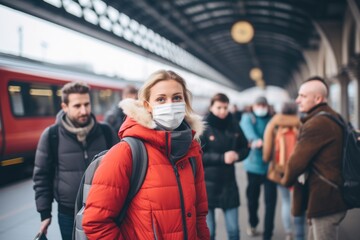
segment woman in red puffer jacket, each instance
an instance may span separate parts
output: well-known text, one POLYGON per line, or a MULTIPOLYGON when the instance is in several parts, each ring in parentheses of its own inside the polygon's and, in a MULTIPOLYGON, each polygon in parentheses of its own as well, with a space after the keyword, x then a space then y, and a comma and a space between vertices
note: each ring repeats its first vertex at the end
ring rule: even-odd
POLYGON ((184 79, 172 71, 161 70, 153 74, 140 90, 138 101, 131 99, 124 100, 121 105, 127 117, 119 132, 119 138, 130 136, 141 139, 145 144, 148 155, 148 168, 144 182, 136 196, 131 201, 125 217, 119 227, 114 221, 122 208, 129 189, 129 179, 132 167, 131 150, 127 143, 121 142, 111 148, 105 156, 95 174, 92 186, 88 197, 83 220, 83 227, 88 239, 209 239, 209 232, 206 222, 208 208, 200 146, 197 139, 202 132, 204 127, 199 117, 193 113, 190 103, 190 97, 184 79), (189 159, 194 156, 196 160, 196 172, 195 176, 189 159))

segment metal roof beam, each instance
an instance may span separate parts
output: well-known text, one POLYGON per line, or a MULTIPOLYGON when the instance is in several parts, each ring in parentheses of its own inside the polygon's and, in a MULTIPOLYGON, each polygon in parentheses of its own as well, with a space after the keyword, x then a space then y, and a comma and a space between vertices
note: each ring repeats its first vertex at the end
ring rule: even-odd
MULTIPOLYGON (((227 73, 226 72, 230 73, 232 72, 227 66, 213 58, 213 56, 209 55, 207 51, 201 46, 194 41, 175 25, 166 18, 161 15, 150 5, 145 1, 143 0, 136 0, 138 1, 133 1, 133 4, 138 6, 138 7, 142 9, 146 9, 147 13, 149 13, 152 17, 156 19, 162 24, 169 30, 170 30, 180 38, 188 45, 200 55, 202 59, 206 59, 212 66, 212 67, 217 69, 221 68, 224 69, 223 73, 227 73), (228 71, 224 70, 228 68, 228 71)), ((221 79, 217 79, 231 85, 228 79, 224 77, 221 77, 221 79)), ((229 75, 230 79, 234 77, 235 76, 230 76, 229 75)), ((218 77, 219 77, 223 74, 220 74, 220 72, 218 77)), ((212 77, 210 76, 205 76, 208 77, 212 77)))

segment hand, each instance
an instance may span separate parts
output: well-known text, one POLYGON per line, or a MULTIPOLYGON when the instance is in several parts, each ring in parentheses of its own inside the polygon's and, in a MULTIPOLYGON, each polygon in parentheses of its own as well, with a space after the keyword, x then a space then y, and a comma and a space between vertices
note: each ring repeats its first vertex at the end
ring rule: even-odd
POLYGON ((261 148, 263 145, 263 141, 260 139, 256 140, 251 143, 251 148, 253 149, 257 148, 261 148))
POLYGON ((239 159, 239 157, 237 153, 238 152, 232 151, 227 151, 226 153, 225 151, 224 158, 224 162, 227 164, 232 164, 239 159))
POLYGON ((45 235, 47 234, 47 230, 49 226, 51 223, 51 218, 48 218, 46 219, 41 222, 40 231, 41 232, 45 234, 45 235))

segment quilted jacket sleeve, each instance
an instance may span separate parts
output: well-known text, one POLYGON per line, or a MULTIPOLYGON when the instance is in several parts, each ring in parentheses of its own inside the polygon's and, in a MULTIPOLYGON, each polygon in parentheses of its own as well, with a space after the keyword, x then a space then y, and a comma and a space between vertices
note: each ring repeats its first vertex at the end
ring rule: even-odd
MULTIPOLYGON (((205 183, 204 174, 204 170, 201 157, 200 153, 196 160, 196 194, 196 202, 197 222, 196 220, 197 228, 197 238, 200 239, 210 239, 210 235, 209 230, 207 226, 206 220, 206 216, 208 212, 208 203, 205 183)), ((201 151, 200 144, 199 147, 199 154, 201 151)))
POLYGON ((124 204, 129 188, 129 181, 131 174, 132 163, 131 158, 131 150, 128 144, 121 142, 110 149, 108 153, 104 157, 94 176, 93 183, 89 193, 83 218, 83 228, 89 240, 94 239, 123 239, 119 228, 114 221, 120 212, 124 204))
POLYGON ((35 194, 36 205, 37 209, 41 216, 41 221, 51 217, 51 213, 53 198, 53 181, 54 173, 52 156, 49 155, 49 128, 47 128, 42 134, 38 143, 35 157, 35 161, 33 177, 35 194))
MULTIPOLYGON (((202 161, 205 166, 212 166, 221 165, 225 165, 224 158, 224 154, 212 150, 209 146, 209 138, 210 134, 209 131, 205 131, 201 136, 200 138, 203 152, 202 161)), ((210 126, 209 129, 211 128, 210 126)))

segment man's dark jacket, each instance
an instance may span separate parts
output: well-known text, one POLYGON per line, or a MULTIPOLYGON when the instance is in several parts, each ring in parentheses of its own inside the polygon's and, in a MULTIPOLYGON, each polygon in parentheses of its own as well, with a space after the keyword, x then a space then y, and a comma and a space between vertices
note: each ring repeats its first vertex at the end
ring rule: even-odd
POLYGON ((201 143, 203 150, 203 160, 208 201, 209 208, 221 208, 225 209, 238 207, 240 204, 238 187, 236 181, 234 164, 226 164, 224 161, 224 156, 225 152, 232 150, 236 151, 239 155, 239 161, 240 161, 246 158, 249 152, 248 143, 246 138, 240 127, 238 122, 234 120, 233 116, 230 114, 223 120, 217 117, 210 112, 204 119, 207 124, 205 132, 201 137, 201 143))
POLYGON ((95 121, 94 126, 87 136, 86 141, 86 148, 77 139, 76 135, 66 130, 61 123, 61 119, 66 115, 62 112, 57 115, 56 124, 58 124, 58 155, 56 163, 54 157, 50 155, 49 132, 49 127, 44 130, 39 140, 35 157, 35 164, 33 176, 36 204, 37 210, 41 216, 41 220, 51 217, 51 209, 54 197, 58 203, 58 211, 72 216, 74 213, 75 200, 82 176, 90 162, 96 154, 112 146, 118 141, 117 138, 108 125, 106 125, 110 134, 104 133, 104 128, 99 126, 102 123, 97 123, 93 114, 92 117, 95 121), (113 139, 106 141, 105 136, 109 136, 113 139), (113 143, 108 147, 107 142, 113 143))
POLYGON ((289 160, 282 183, 287 186, 295 185, 294 192, 293 215, 298 216, 307 208, 307 218, 315 218, 329 215, 346 210, 346 206, 339 190, 322 180, 314 171, 314 169, 327 179, 341 187, 343 180, 341 174, 342 164, 341 166, 343 142, 343 136, 342 129, 332 120, 325 116, 316 116, 319 112, 324 111, 336 116, 338 114, 330 108, 326 103, 321 103, 310 110, 305 117, 301 119, 303 124, 300 129, 299 137, 293 153, 289 160), (305 172, 308 172, 308 177, 304 188, 297 182, 297 177, 305 172))
POLYGON ((117 134, 121 126, 125 120, 126 116, 123 110, 120 106, 115 106, 113 107, 105 113, 104 122, 108 123, 117 134))

